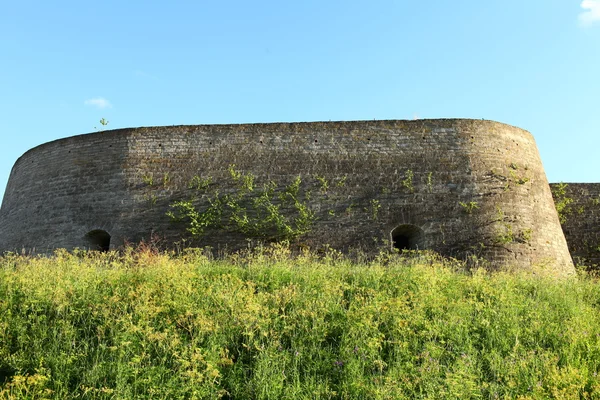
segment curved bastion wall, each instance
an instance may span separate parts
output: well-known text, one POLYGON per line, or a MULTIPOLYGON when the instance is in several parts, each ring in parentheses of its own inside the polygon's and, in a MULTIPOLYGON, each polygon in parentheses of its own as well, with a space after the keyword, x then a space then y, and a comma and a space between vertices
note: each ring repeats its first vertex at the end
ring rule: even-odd
POLYGON ((292 244, 317 249, 326 244, 345 252, 355 248, 373 254, 385 247, 432 249, 444 255, 462 258, 474 255, 490 260, 493 266, 511 265, 524 269, 541 264, 557 275, 573 273, 573 267, 534 139, 528 131, 493 121, 454 119, 439 120, 326 122, 148 127, 106 131, 66 138, 38 146, 19 158, 12 170, 0 212, 0 251, 22 251, 48 252, 56 248, 112 248, 150 238, 154 234, 170 245, 184 239, 186 244, 232 250, 249 246, 248 237, 237 232, 215 229, 196 239, 188 236, 185 225, 165 216, 174 201, 194 198, 200 209, 211 197, 197 194, 190 184, 195 178, 208 183, 213 193, 234 193, 237 189, 230 175, 229 167, 256 177, 256 188, 271 181, 284 186, 301 176, 303 200, 316 217, 310 230, 292 244))

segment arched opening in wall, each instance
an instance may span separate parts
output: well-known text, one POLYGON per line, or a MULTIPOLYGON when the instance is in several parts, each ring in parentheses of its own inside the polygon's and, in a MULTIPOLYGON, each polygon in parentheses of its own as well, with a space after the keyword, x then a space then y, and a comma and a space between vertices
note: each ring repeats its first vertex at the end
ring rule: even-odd
POLYGON ((392 247, 400 251, 405 250, 421 250, 425 249, 424 232, 418 226, 410 224, 405 224, 397 227, 391 231, 391 239, 392 247))
POLYGON ((93 230, 87 233, 84 237, 88 244, 90 250, 95 250, 105 252, 109 251, 111 237, 109 233, 103 230, 97 229, 98 230, 93 230))

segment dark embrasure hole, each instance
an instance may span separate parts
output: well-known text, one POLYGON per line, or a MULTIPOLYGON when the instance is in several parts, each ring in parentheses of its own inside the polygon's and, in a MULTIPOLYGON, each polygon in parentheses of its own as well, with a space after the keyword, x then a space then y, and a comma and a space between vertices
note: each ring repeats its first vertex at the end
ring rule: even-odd
POLYGON ((417 225, 405 224, 397 227, 391 232, 391 240, 393 248, 400 250, 421 250, 425 248, 424 241, 424 233, 417 225))
POLYGON ((93 250, 105 252, 110 249, 110 243, 111 237, 109 233, 103 230, 98 229, 90 231, 84 237, 88 244, 90 250, 93 250))

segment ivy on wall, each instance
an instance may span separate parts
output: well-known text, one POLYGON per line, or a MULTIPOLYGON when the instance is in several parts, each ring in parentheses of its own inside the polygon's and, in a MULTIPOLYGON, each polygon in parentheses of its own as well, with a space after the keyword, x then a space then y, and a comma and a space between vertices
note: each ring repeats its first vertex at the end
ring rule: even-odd
POLYGON ((567 196, 567 184, 562 182, 552 187, 552 193, 554 197, 555 205, 561 224, 563 224, 567 221, 567 217, 572 211, 570 204, 574 201, 571 197, 567 196))
POLYGON ((195 238, 200 238, 212 229, 216 229, 240 233, 249 238, 271 241, 293 240, 310 231, 315 219, 315 212, 307 205, 307 193, 301 189, 302 181, 300 175, 287 185, 280 185, 271 181, 260 186, 256 186, 256 177, 250 173, 244 173, 236 169, 234 164, 229 166, 229 177, 233 182, 234 190, 230 193, 222 194, 216 189, 211 190, 212 178, 193 177, 188 187, 195 189, 196 198, 172 203, 167 214, 172 220, 186 223, 188 232, 195 238))

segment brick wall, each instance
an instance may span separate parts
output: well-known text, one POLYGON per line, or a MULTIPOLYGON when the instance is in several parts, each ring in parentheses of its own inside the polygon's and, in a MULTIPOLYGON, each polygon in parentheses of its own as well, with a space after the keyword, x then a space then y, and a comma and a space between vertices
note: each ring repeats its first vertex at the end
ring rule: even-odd
POLYGON ((550 185, 556 202, 565 204, 562 210, 562 227, 572 256, 576 263, 597 269, 600 264, 600 184, 594 183, 569 183, 563 184, 555 183, 550 185))
MULTIPOLYGON (((434 249, 444 255, 457 257, 480 256, 491 260, 494 266, 509 265, 528 268, 533 264, 546 264, 557 274, 571 273, 573 268, 533 137, 525 130, 492 121, 474 120, 419 120, 415 121, 370 121, 180 126, 127 129, 83 135, 51 142, 30 150, 17 161, 11 174, 0 214, 0 247, 5 250, 25 248, 43 252, 56 247, 86 247, 85 233, 100 228, 111 234, 111 247, 148 238, 154 232, 168 244, 186 237, 185 226, 173 222, 165 214, 173 200, 192 198, 188 184, 193 177, 212 178, 212 189, 226 194, 236 191, 227 168, 234 163, 238 170, 256 175, 258 186, 269 181, 284 185, 301 175, 304 192, 310 192, 308 204, 317 216, 313 230, 293 244, 318 249, 326 243, 343 251, 357 248, 374 254, 390 243, 392 231, 405 223, 421 233, 417 246, 434 249)), ((215 231, 198 240, 189 239, 188 244, 233 250, 249 245, 246 238, 235 232, 215 231)))

